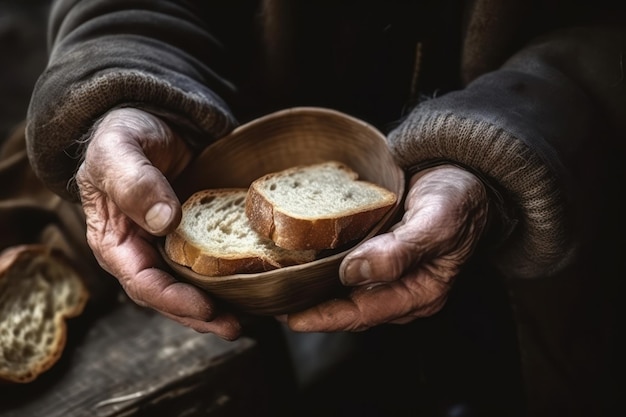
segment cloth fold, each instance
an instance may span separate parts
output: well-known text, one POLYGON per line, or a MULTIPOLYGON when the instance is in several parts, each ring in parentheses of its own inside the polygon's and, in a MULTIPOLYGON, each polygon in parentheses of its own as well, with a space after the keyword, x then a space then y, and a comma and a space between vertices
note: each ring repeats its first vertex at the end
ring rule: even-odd
POLYGON ((29 163, 26 152, 25 133, 25 123, 21 122, 0 146, 0 218, 0 251, 17 245, 36 243, 59 249, 71 260, 85 281, 93 297, 93 305, 106 301, 117 289, 114 281, 99 266, 86 241, 86 229, 84 215, 79 204, 67 201, 51 191, 38 179, 29 163))

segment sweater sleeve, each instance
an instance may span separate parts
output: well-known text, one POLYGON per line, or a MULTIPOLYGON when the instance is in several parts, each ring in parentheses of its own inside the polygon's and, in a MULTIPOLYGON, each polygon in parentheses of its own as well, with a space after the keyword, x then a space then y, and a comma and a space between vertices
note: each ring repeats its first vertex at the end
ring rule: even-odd
POLYGON ((163 117, 179 130, 192 147, 199 148, 228 133, 237 124, 223 98, 235 90, 223 74, 223 51, 221 45, 198 18, 189 2, 153 0, 57 0, 52 3, 49 24, 49 63, 34 87, 27 115, 27 150, 33 168, 42 181, 57 194, 69 199, 77 199, 77 191, 67 187, 82 156, 82 142, 96 121, 113 108, 131 106, 153 112, 163 117))
POLYGON ((565 30, 538 40, 515 55, 500 69, 477 78, 464 89, 422 102, 411 113, 389 136, 390 147, 404 168, 414 170, 443 161, 457 164, 475 172, 501 196, 508 213, 513 213, 515 226, 510 233, 501 237, 493 260, 507 276, 527 278, 549 275, 559 271, 571 262, 580 243, 580 219, 591 221, 597 214, 585 212, 585 196, 578 184, 582 177, 595 175, 590 163, 585 171, 585 162, 603 142, 598 139, 599 127, 607 127, 608 137, 615 138, 624 137, 626 113, 622 64, 626 36, 624 28, 593 27, 565 30))

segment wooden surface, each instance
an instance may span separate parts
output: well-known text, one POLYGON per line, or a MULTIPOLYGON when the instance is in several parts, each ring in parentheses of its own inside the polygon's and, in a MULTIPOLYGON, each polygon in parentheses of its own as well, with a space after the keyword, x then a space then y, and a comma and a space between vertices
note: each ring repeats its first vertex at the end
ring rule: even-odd
MULTIPOLYGON (((254 336, 227 343, 212 335, 199 334, 150 311, 136 306, 122 297, 117 303, 108 297, 108 287, 111 282, 96 282, 93 304, 97 304, 98 314, 87 313, 69 323, 69 339, 62 358, 54 367, 32 383, 26 385, 0 386, 0 417, 76 417, 143 416, 157 417, 234 416, 277 416, 276 410, 289 401, 277 397, 284 394, 288 399, 293 386, 281 336, 275 327, 255 327, 251 332, 254 336), (115 304, 109 311, 101 312, 102 306, 108 306, 109 302, 115 304)), ((0 0, 0 143, 24 120, 32 89, 47 60, 45 32, 50 0, 0 0)), ((4 192, 7 185, 0 180, 0 187, 4 192)))
POLYGON ((127 301, 123 301, 111 311, 88 322, 75 321, 70 323, 70 338, 62 359, 49 371, 31 384, 0 387, 0 417, 56 417, 163 416, 172 417, 265 415, 268 397, 263 388, 269 386, 263 379, 258 344, 248 337, 234 342, 227 342, 209 334, 199 334, 127 301))

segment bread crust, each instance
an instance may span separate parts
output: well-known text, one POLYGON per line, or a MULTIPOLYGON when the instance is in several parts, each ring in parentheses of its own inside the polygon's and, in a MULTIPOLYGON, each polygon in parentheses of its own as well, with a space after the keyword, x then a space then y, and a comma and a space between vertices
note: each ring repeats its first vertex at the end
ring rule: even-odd
MULTIPOLYGON (((28 369, 22 370, 19 374, 0 371, 0 381, 4 383, 27 383, 32 381, 49 369, 60 359, 67 341, 67 319, 78 316, 83 312, 90 295, 87 286, 75 267, 62 251, 40 244, 23 244, 8 248, 0 253, 0 281, 7 279, 14 268, 19 268, 26 263, 41 258, 52 265, 60 267, 74 278, 80 293, 73 297, 74 303, 62 311, 56 311, 52 318, 55 332, 53 336, 50 350, 45 357, 42 357, 28 369)), ((29 279, 28 274, 20 274, 20 279, 29 279)))
POLYGON ((331 218, 321 218, 312 220, 293 217, 275 208, 272 203, 254 188, 250 188, 246 205, 246 212, 254 229, 260 234, 273 240, 277 246, 291 250, 300 250, 311 249, 315 250, 334 249, 364 236, 379 219, 388 211, 395 201, 391 201, 390 204, 366 211, 346 213, 342 216, 331 218))
POLYGON ((280 265, 273 263, 269 260, 256 256, 233 256, 228 258, 226 254, 219 256, 213 256, 206 253, 196 246, 189 242, 177 232, 172 232, 166 239, 164 248, 166 253, 172 261, 190 268, 195 272, 202 275, 213 276, 223 276, 241 273, 253 273, 267 271, 280 267, 280 265))
MULTIPOLYGON (((310 219, 301 218, 289 215, 276 206, 268 199, 260 188, 261 183, 278 175, 285 175, 303 167, 299 166, 280 172, 269 174, 253 182, 249 188, 246 200, 246 213, 253 228, 260 234, 273 240, 277 246, 291 250, 302 250, 309 249, 316 250, 335 249, 363 237, 384 214, 391 209, 397 198, 391 191, 387 193, 384 201, 379 201, 369 206, 363 206, 356 210, 347 211, 339 216, 310 219)), ((343 164, 339 164, 340 168, 351 174, 352 180, 357 181, 357 174, 343 164)), ((371 182, 369 186, 381 188, 371 182)))
MULTIPOLYGON (((316 254, 312 251, 306 253, 298 252, 291 254, 283 254, 274 258, 258 253, 234 253, 222 252, 218 254, 211 253, 191 242, 177 229, 166 237, 164 245, 165 253, 170 259, 178 264, 189 267, 198 274, 209 276, 223 276, 237 274, 257 273, 268 271, 282 267, 309 262, 315 259, 316 254)), ((246 189, 226 188, 227 189, 216 189, 202 190, 195 193, 183 204, 183 212, 205 198, 210 198, 231 193, 241 193, 245 197, 246 189)), ((245 217, 245 208, 242 213, 245 217)))

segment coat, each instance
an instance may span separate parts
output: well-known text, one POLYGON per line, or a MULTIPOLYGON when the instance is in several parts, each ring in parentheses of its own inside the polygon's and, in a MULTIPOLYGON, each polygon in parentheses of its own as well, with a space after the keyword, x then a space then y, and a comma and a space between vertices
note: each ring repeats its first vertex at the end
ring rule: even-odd
POLYGON ((192 147, 198 151, 244 122, 277 109, 301 105, 331 107, 366 120, 382 130, 399 165, 409 174, 434 164, 453 163, 476 173, 488 187, 497 216, 478 254, 506 282, 516 320, 525 390, 531 415, 572 415, 583 403, 592 416, 607 403, 601 388, 589 388, 592 380, 609 381, 613 357, 600 354, 610 348, 614 327, 605 324, 614 318, 614 278, 622 263, 602 263, 602 273, 591 267, 616 248, 607 242, 605 233, 619 240, 620 223, 608 190, 623 189, 623 172, 610 162, 623 155, 626 124, 623 71, 623 46, 626 41, 623 9, 608 2, 539 2, 493 0, 453 1, 346 1, 294 2, 276 0, 227 2, 175 1, 58 1, 53 2, 50 19, 49 63, 36 84, 28 112, 26 138, 28 156, 35 174, 54 192, 69 201, 78 201, 72 178, 93 125, 111 108, 132 106, 156 113, 178 129, 192 147), (596 367, 579 366, 579 357, 592 357, 596 367))

